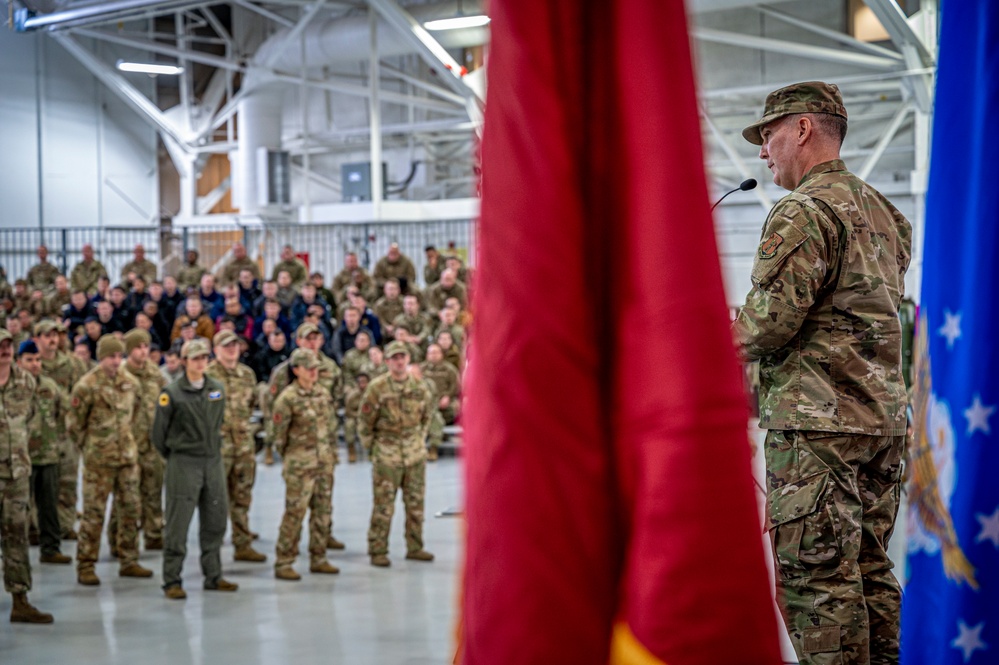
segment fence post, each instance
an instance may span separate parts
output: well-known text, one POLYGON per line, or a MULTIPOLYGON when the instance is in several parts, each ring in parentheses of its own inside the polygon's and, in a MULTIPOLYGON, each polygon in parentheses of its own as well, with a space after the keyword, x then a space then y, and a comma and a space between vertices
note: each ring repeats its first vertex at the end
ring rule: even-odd
POLYGON ((189 227, 183 227, 182 237, 183 251, 184 260, 186 261, 186 256, 189 249, 189 227))
POLYGON ((61 242, 60 262, 61 264, 61 273, 68 276, 68 265, 67 242, 68 230, 64 227, 60 232, 61 242))

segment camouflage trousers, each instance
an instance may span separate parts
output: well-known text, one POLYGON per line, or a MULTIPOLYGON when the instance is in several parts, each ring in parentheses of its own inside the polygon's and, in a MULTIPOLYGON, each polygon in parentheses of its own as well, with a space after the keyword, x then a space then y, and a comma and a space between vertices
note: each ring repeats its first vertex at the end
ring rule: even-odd
POLYGON ((124 567, 138 561, 138 526, 140 506, 140 469, 138 463, 116 467, 92 465, 85 464, 83 478, 83 511, 77 547, 77 566, 79 570, 92 569, 98 559, 100 544, 108 498, 113 493, 119 505, 117 544, 120 565, 124 567))
MULTIPOLYGON (((151 541, 163 542, 163 501, 164 461, 156 449, 151 447, 139 454, 140 480, 139 487, 141 507, 140 512, 140 528, 147 544, 151 541)), ((117 542, 119 499, 115 494, 107 530, 109 543, 117 542)))
POLYGON ((293 464, 286 463, 282 473, 286 486, 286 500, 276 548, 275 569, 292 565, 298 556, 302 525, 307 509, 309 513, 309 545, 310 561, 316 563, 326 560, 326 546, 332 527, 332 495, 334 479, 334 468, 330 466, 308 469, 295 468, 293 464))
POLYGON ((30 590, 32 581, 29 556, 28 532, 30 479, 27 475, 17 479, 0 479, 0 553, 2 551, 4 587, 8 593, 25 593, 30 590))
POLYGON ((269 385, 266 381, 257 384, 256 388, 257 402, 261 411, 264 435, 264 448, 268 450, 273 450, 273 443, 271 419, 271 404, 274 397, 270 394, 269 385))
POLYGON ((80 454, 75 445, 70 445, 60 452, 59 473, 58 512, 60 527, 63 536, 74 530, 77 518, 79 469, 80 465, 80 454))
POLYGON ((233 545, 237 549, 249 547, 252 541, 252 537, 248 520, 248 512, 251 506, 256 466, 255 456, 251 450, 247 455, 229 456, 223 458, 225 476, 227 480, 229 510, 232 532, 231 536, 233 545))
POLYGON ((435 410, 431 418, 428 430, 427 439, 428 449, 436 451, 441 445, 443 438, 445 423, 446 422, 441 410, 435 410))
POLYGON ((401 488, 405 514, 405 534, 408 553, 423 550, 422 532, 424 517, 425 481, 426 463, 422 462, 403 467, 389 466, 377 461, 373 461, 372 468, 374 501, 368 536, 368 554, 373 556, 387 554, 391 523, 394 512, 396 495, 401 488))
POLYGON ((347 448, 350 452, 356 452, 361 449, 357 435, 357 417, 344 417, 344 435, 347 448))
POLYGON ((898 664, 901 592, 886 550, 897 516, 904 437, 856 435, 825 432, 770 430, 765 440, 770 534, 773 544, 780 602, 789 634, 801 665, 898 664))

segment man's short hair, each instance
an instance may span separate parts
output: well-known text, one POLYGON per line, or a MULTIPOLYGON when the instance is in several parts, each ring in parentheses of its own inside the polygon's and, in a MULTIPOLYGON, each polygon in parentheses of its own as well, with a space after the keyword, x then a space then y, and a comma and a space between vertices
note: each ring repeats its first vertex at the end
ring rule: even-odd
POLYGON ((848 123, 847 119, 837 115, 822 113, 809 114, 821 134, 837 140, 841 146, 847 134, 848 127, 848 123))

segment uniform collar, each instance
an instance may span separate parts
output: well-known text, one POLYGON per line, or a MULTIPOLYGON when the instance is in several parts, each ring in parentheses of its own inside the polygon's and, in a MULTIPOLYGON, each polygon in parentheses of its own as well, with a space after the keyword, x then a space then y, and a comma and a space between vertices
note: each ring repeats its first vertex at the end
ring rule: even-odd
POLYGON ((847 170, 843 159, 835 159, 824 162, 815 165, 804 175, 799 183, 799 187, 806 181, 815 176, 826 173, 838 172, 847 170))

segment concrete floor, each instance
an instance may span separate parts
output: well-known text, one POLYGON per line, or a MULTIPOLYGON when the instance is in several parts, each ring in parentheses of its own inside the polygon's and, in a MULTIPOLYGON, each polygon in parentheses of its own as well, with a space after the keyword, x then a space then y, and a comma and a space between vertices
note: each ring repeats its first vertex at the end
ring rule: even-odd
MULTIPOLYGON (((161 591, 161 554, 142 552, 141 563, 156 573, 151 580, 121 579, 103 541, 97 572, 103 583, 99 588, 82 587, 75 582, 75 566, 38 565, 38 548, 32 548, 34 588, 29 597, 37 607, 56 616, 54 626, 7 624, 10 596, 0 594, 0 661, 3 665, 89 663, 244 665, 307 662, 416 665, 450 663, 457 595, 461 526, 460 518, 435 518, 434 513, 460 504, 460 462, 446 458, 428 466, 425 535, 426 548, 437 555, 435 563, 406 562, 401 499, 397 504, 390 544, 391 569, 372 568, 366 554, 366 534, 371 507, 370 464, 338 465, 334 491, 334 534, 348 545, 344 552, 330 552, 330 560, 342 570, 338 576, 309 574, 305 528, 297 571, 303 575, 302 582, 277 581, 273 575, 274 547, 283 506, 284 487, 279 466, 259 466, 250 526, 261 535, 255 546, 269 556, 266 564, 234 563, 228 540, 221 553, 226 578, 241 585, 235 594, 204 592, 198 560, 197 519, 193 522, 184 574, 187 601, 167 601, 161 591)), ((64 542, 63 553, 74 555, 76 543, 64 542)))

